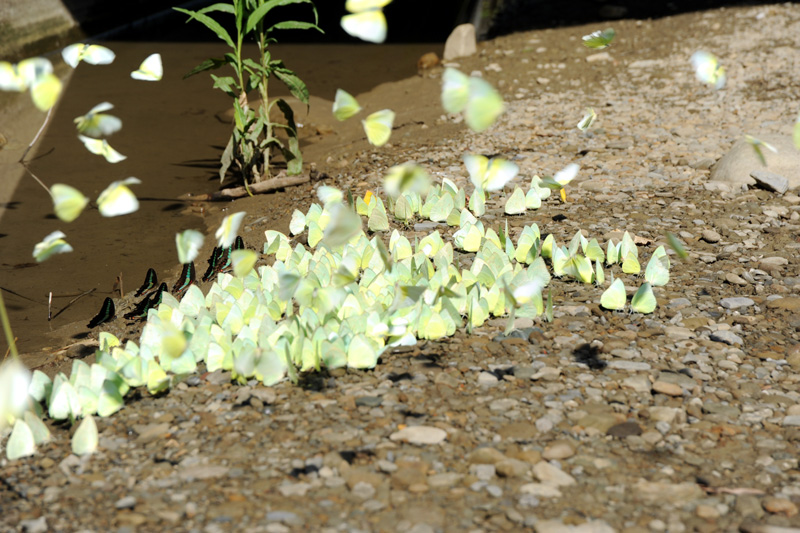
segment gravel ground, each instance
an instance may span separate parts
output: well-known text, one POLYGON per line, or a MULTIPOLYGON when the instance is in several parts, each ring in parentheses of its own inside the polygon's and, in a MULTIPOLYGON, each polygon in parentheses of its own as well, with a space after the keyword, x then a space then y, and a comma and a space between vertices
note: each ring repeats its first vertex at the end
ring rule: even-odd
MULTIPOLYGON (((460 62, 463 71, 479 69, 504 93, 510 109, 497 126, 478 136, 436 112, 440 70, 374 90, 367 99, 390 101, 396 108, 420 102, 415 122, 401 112, 391 148, 374 150, 358 137, 326 136, 308 150, 342 189, 373 190, 387 167, 411 159, 426 165, 434 175, 467 184, 461 153, 500 154, 520 164, 522 176, 555 172, 574 160, 583 169, 565 204, 550 198, 540 210, 507 219, 513 235, 533 221, 563 244, 580 228, 604 243, 624 229, 640 237, 640 253, 647 257, 671 230, 685 242, 690 258, 683 263, 673 256, 670 283, 656 290, 659 306, 651 316, 607 311, 599 307, 601 288, 554 280, 555 320, 551 323, 519 318, 511 335, 502 335, 506 319, 496 319, 474 332, 385 354, 374 371, 334 371, 303 376, 300 385, 237 386, 221 371, 192 377, 162 397, 134 394, 121 412, 99 422, 101 451, 85 459, 69 454, 69 428, 51 426, 55 439, 33 458, 0 463, 0 529, 36 531, 351 531, 538 531, 646 532, 719 531, 781 532, 800 527, 800 471, 797 454, 800 437, 800 274, 797 263, 800 197, 709 182, 710 168, 744 135, 789 134, 797 112, 800 68, 800 6, 786 4, 754 8, 721 9, 652 21, 617 22, 618 42, 600 57, 580 47, 580 36, 599 28, 588 26, 517 34, 481 44, 479 55, 460 62), (715 92, 696 81, 687 58, 699 48, 720 56, 729 74, 727 89, 715 92), (600 119, 587 135, 574 128, 586 106, 594 106, 600 119)), ((300 187, 278 206, 268 197, 243 201, 262 210, 285 215, 314 196, 311 187, 300 187)), ((501 225, 503 198, 491 203, 484 223, 501 225)), ((408 235, 426 235, 431 228, 408 228, 408 235)), ((258 247, 258 230, 245 238, 258 247)), ((629 276, 630 289, 641 283, 629 276)))

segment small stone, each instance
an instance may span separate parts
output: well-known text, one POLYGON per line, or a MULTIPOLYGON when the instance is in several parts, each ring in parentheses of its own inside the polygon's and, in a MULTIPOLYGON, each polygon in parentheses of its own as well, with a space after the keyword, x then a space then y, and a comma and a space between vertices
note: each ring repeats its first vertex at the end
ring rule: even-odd
POLYGON ((447 38, 443 56, 445 61, 449 61, 457 58, 469 56, 475 54, 477 50, 476 39, 476 30, 474 25, 468 23, 462 24, 456 27, 447 38))
POLYGON ((696 483, 688 482, 672 484, 668 482, 656 481, 652 482, 641 479, 632 486, 630 493, 635 499, 650 503, 670 503, 676 505, 699 499, 703 497, 704 493, 696 483))
POLYGON ((796 427, 800 426, 800 415, 792 415, 783 417, 782 425, 785 427, 796 427))
POLYGON ((652 390, 658 393, 664 394, 670 396, 675 396, 675 397, 683 395, 683 388, 679 385, 663 381, 657 381, 653 383, 652 390))
POLYGON ((752 299, 745 297, 732 297, 728 298, 725 298, 720 301, 721 306, 726 309, 738 309, 744 307, 749 307, 754 305, 755 303, 752 299))
POLYGON ((469 469, 469 473, 474 476, 479 480, 484 481, 488 481, 494 478, 496 474, 496 470, 494 465, 488 464, 472 464, 469 469))
POLYGON ((195 480, 210 479, 224 476, 230 469, 224 466, 206 465, 196 465, 192 466, 189 466, 183 469, 179 474, 182 479, 187 480, 195 480))
POLYGON ((784 177, 775 173, 759 169, 750 172, 750 176, 755 180, 756 186, 763 189, 781 194, 785 193, 789 187, 789 181, 784 177))
POLYGON ((351 493, 356 497, 362 500, 367 500, 371 498, 376 494, 376 490, 371 484, 363 482, 359 482, 351 489, 351 493))
POLYGON ((137 502, 135 497, 131 496, 127 496, 118 500, 115 504, 115 509, 130 509, 134 508, 137 502))
POLYGON ((700 504, 695 508, 695 513, 699 518, 708 519, 716 519, 720 517, 720 514, 716 507, 709 505, 704 504, 700 504))
POLYGON ((723 343, 730 345, 743 345, 743 339, 739 336, 729 330, 720 330, 710 334, 710 340, 723 343))
POLYGON ((312 488, 311 484, 303 482, 297 483, 289 483, 278 486, 278 490, 284 497, 293 497, 291 496, 301 497, 305 496, 308 491, 312 488))
POLYGON ((507 458, 505 455, 497 449, 489 447, 482 447, 476 449, 469 454, 468 460, 470 464, 495 464, 507 458))
POLYGON ((615 425, 609 428, 606 432, 607 435, 619 438, 625 438, 629 436, 636 436, 641 435, 643 430, 636 422, 631 421, 628 421, 615 425))
POLYGON ((607 52, 602 52, 598 53, 592 54, 586 57, 586 61, 590 63, 602 61, 609 61, 612 59, 611 55, 607 52))
POLYGON ((275 511, 271 511, 266 514, 266 520, 269 522, 281 522, 288 525, 295 526, 301 526, 305 523, 303 519, 294 512, 282 510, 277 510, 275 511))
POLYGON ((736 285, 743 286, 747 286, 748 282, 741 277, 728 271, 725 275, 726 282, 736 285))
POLYGON ((20 521, 19 524, 21 531, 28 533, 45 533, 48 531, 48 527, 45 516, 41 516, 36 519, 29 519, 20 521))
POLYGON ((560 498, 562 495, 561 491, 554 485, 542 483, 530 483, 523 485, 518 489, 520 493, 547 498, 560 498))
POLYGON ((573 485, 577 482, 571 475, 545 461, 542 461, 533 466, 533 472, 536 478, 543 483, 546 483, 557 487, 573 485))
POLYGON ((499 380, 495 375, 489 372, 484 372, 479 373, 477 380, 478 385, 485 386, 491 386, 497 384, 499 380))
POLYGON ((715 231, 710 229, 706 229, 701 232, 701 237, 705 242, 712 243, 716 243, 720 241, 721 237, 719 233, 715 231))
POLYGON ((798 514, 798 508, 791 500, 777 497, 767 497, 762 500, 762 507, 768 512, 774 514, 781 514, 788 517, 792 517, 798 514))
POLYGON ((564 440, 557 440, 545 447, 541 457, 547 460, 560 460, 572 457, 575 453, 575 449, 571 442, 564 440))
POLYGON ((500 461, 494 465, 497 473, 499 476, 508 478, 515 477, 523 477, 530 469, 530 465, 526 462, 517 459, 507 458, 501 461, 500 461))
POLYGON ((777 269, 788 264, 788 259, 778 256, 774 256, 761 259, 758 265, 764 270, 768 270, 768 271, 777 269))
POLYGON ((796 311, 800 310, 800 297, 785 297, 783 298, 774 299, 766 303, 767 308, 772 309, 777 309, 791 311, 796 311))
POLYGON ((655 422, 663 421, 671 424, 681 415, 681 409, 677 408, 660 406, 649 407, 650 418, 655 422))
POLYGON ((447 473, 435 474, 427 478, 427 482, 430 487, 436 489, 453 487, 463 479, 463 475, 455 472, 445 472, 447 473))
POLYGON ((438 444, 444 441, 448 434, 443 430, 439 428, 427 426, 410 426, 391 434, 389 438, 393 441, 401 441, 419 445, 427 445, 438 444))

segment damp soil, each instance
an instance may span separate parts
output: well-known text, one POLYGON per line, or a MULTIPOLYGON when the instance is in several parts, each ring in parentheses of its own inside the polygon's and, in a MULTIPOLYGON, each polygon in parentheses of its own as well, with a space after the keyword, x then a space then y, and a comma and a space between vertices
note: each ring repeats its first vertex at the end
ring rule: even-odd
MULTIPOLYGON (((331 184, 358 195, 377 190, 388 167, 411 160, 426 166, 435 178, 448 177, 464 187, 463 152, 499 155, 517 160, 523 176, 550 173, 576 161, 583 167, 564 204, 551 197, 541 209, 515 218, 503 216, 503 194, 489 202, 485 222, 499 228, 507 219, 512 236, 532 221, 563 244, 580 228, 604 243, 627 229, 636 235, 645 261, 670 230, 686 243, 691 260, 672 259, 669 284, 655 289, 659 307, 649 316, 601 310, 599 288, 554 279, 555 321, 517 319, 515 333, 504 336, 506 318, 494 319, 474 332, 385 353, 374 370, 313 373, 272 387, 232 385, 229 372, 200 373, 159 397, 134 392, 119 413, 98 421, 101 451, 84 460, 69 454, 70 428, 49 424, 55 439, 32 458, 2 464, 3 525, 7 531, 44 524, 53 530, 322 531, 627 531, 768 531, 800 526, 800 472, 796 452, 800 436, 799 268, 796 260, 800 197, 709 184, 710 167, 744 134, 789 133, 796 114, 800 10, 788 4, 755 8, 718 9, 655 20, 614 22, 618 38, 606 58, 580 48, 580 36, 600 28, 590 25, 515 34, 480 44, 478 55, 458 61, 463 72, 478 70, 503 93, 510 110, 496 126, 477 136, 454 117, 443 116, 439 102, 441 68, 416 73, 418 56, 437 47, 400 48, 406 56, 390 58, 384 49, 307 48, 310 74, 297 67, 316 97, 301 129, 305 158, 331 184), (388 106, 398 112, 391 143, 379 149, 368 145, 357 119, 337 124, 328 113, 337 86, 351 90, 368 113, 388 106), (729 87, 717 94, 695 81, 687 59, 701 47, 728 59, 729 87), (588 134, 574 128, 588 105, 601 117, 588 134), (376 76, 402 66, 406 74, 376 76), (768 85, 780 73, 786 83, 768 85)), ((217 190, 216 162, 227 135, 225 97, 211 95, 208 80, 172 81, 171 101, 151 86, 130 88, 129 103, 84 94, 99 84, 84 79, 83 67, 74 73, 66 96, 32 166, 47 182, 86 179, 90 167, 96 193, 110 180, 137 175, 143 208, 133 216, 106 221, 90 210, 66 230, 76 252, 27 268, 33 243, 61 225, 50 217, 50 201, 26 177, 2 222, 3 285, 39 303, 5 294, 27 362, 52 371, 93 350, 58 350, 78 340, 90 342, 97 333, 85 328, 122 271, 126 293, 136 288, 151 265, 171 283, 178 274, 172 235, 181 228, 197 227, 210 236, 224 213, 247 211, 242 235, 248 248, 261 249, 265 229, 286 230, 293 209, 307 210, 320 181, 228 203, 177 202, 180 195, 217 190), (111 142, 137 166, 114 168, 61 146, 75 143, 70 120, 103 98, 114 102, 126 126, 111 142), (96 288, 48 325, 44 296, 73 294, 96 288), (139 121, 138 136, 122 136, 139 121)), ((181 72, 208 53, 194 46, 180 54, 166 54, 168 68, 181 72)), ((101 327, 136 340, 135 329, 118 320, 101 327)), ((152 49, 142 44, 118 65, 135 63, 152 49)), ((410 237, 427 235, 432 227, 401 227, 410 237)), ((642 282, 627 276, 628 293, 642 282)))

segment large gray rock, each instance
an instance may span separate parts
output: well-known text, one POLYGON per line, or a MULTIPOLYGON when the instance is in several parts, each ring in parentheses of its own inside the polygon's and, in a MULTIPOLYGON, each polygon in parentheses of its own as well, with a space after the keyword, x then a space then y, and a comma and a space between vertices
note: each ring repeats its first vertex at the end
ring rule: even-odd
POLYGON ((476 40, 476 31, 474 25, 468 23, 457 26, 452 32, 446 42, 443 56, 445 61, 451 60, 472 55, 476 53, 477 49, 476 40))
POLYGON ((762 140, 769 143, 777 149, 777 153, 761 148, 767 163, 766 167, 762 165, 755 153, 752 146, 743 138, 736 142, 731 148, 716 164, 713 168, 710 177, 712 181, 726 182, 732 185, 737 186, 744 184, 750 185, 756 183, 749 173, 759 170, 766 170, 784 177, 788 180, 790 188, 800 187, 800 152, 794 145, 790 135, 763 134, 755 136, 762 140))

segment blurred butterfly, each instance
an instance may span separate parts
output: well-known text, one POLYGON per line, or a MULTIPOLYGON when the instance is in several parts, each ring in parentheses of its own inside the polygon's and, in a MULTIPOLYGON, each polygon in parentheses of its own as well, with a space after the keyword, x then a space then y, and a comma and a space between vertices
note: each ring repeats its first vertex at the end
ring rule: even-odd
POLYGON ((98 197, 97 202, 99 210, 102 216, 109 217, 124 215, 137 211, 139 207, 138 199, 127 186, 133 184, 141 184, 140 180, 134 177, 130 177, 123 180, 112 182, 98 197))
POLYGON ((395 116, 394 112, 388 109, 386 109, 370 114, 362 123, 363 127, 367 136, 368 141, 373 145, 379 147, 387 143, 390 137, 395 116))
POLYGON ((53 184, 50 189, 53 199, 55 212, 59 219, 66 222, 71 222, 77 218, 88 203, 89 199, 76 189, 70 186, 62 184, 53 184))
POLYGON ((377 43, 381 43, 385 41, 387 32, 387 26, 386 19, 383 13, 382 8, 389 4, 393 0, 347 0, 345 7, 351 14, 343 16, 340 23, 342 28, 350 35, 369 42, 377 43))
POLYGON ((84 144, 87 149, 94 154, 101 155, 110 163, 116 163, 127 158, 127 157, 121 154, 111 147, 106 139, 95 139, 81 135, 77 136, 84 144))
POLYGON ((754 137, 749 135, 745 135, 745 139, 752 147, 762 165, 767 166, 767 162, 764 154, 761 149, 762 146, 767 149, 773 152, 773 153, 777 153, 778 151, 774 146, 766 142, 754 137))
POLYGON ((519 168, 516 164, 507 160, 500 158, 492 158, 491 160, 482 155, 467 154, 462 158, 468 171, 471 181, 476 188, 486 192, 500 190, 519 173, 519 168))
POLYGON ((441 96, 443 108, 449 113, 465 113, 465 122, 474 132, 481 132, 489 128, 504 111, 505 107, 501 95, 486 81, 477 77, 469 77, 454 68, 446 68, 442 78, 443 82, 441 96))
POLYGON ((218 246, 224 249, 232 246, 235 241, 239 227, 246 213, 244 212, 238 212, 227 216, 223 219, 214 236, 218 239, 218 246))
POLYGON ((179 262, 183 264, 187 264, 193 261, 198 256, 200 248, 202 247, 204 240, 203 234, 198 231, 189 229, 177 234, 175 238, 176 242, 176 247, 178 252, 179 262))
POLYGON ((73 248, 64 240, 66 236, 62 231, 55 231, 45 237, 43 241, 35 245, 33 255, 37 262, 41 262, 56 254, 72 252, 73 248))
POLYGON ((53 73, 53 67, 49 60, 41 57, 36 57, 23 60, 17 64, 12 64, 8 62, 0 61, 0 90, 22 92, 30 88, 32 100, 37 108, 42 111, 49 111, 57 100, 62 88, 62 83, 53 73))
POLYGON ((576 127, 582 131, 586 131, 594 122, 596 120, 597 116, 593 108, 589 107, 590 108, 586 108, 584 117, 581 120, 576 127))
POLYGON ((337 89, 332 111, 336 119, 340 121, 343 121, 350 118, 358 113, 362 109, 354 97, 342 89, 337 89))
POLYGON ((76 68, 79 62, 82 61, 94 65, 109 64, 113 62, 115 58, 115 53, 110 49, 100 45, 92 44, 77 43, 65 47, 62 51, 62 56, 65 62, 73 68, 76 68))
POLYGON ((709 52, 701 51, 697 51, 691 57, 691 62, 695 70, 695 74, 698 80, 712 86, 717 90, 721 89, 725 86, 726 80, 725 70, 719 62, 718 58, 709 52))
POLYGON ((608 28, 601 31, 599 30, 582 37, 583 45, 592 49, 604 49, 610 46, 611 43, 615 37, 616 33, 613 28, 608 28))
POLYGON ((113 109, 113 105, 107 102, 103 102, 93 107, 87 114, 74 118, 78 132, 89 137, 96 138, 106 137, 120 130, 122 126, 122 122, 118 117, 101 112, 113 109))
POLYGON ((134 79, 148 81, 158 81, 162 79, 163 73, 163 69, 162 60, 160 54, 154 53, 147 57, 141 64, 138 70, 131 72, 131 77, 134 79))

